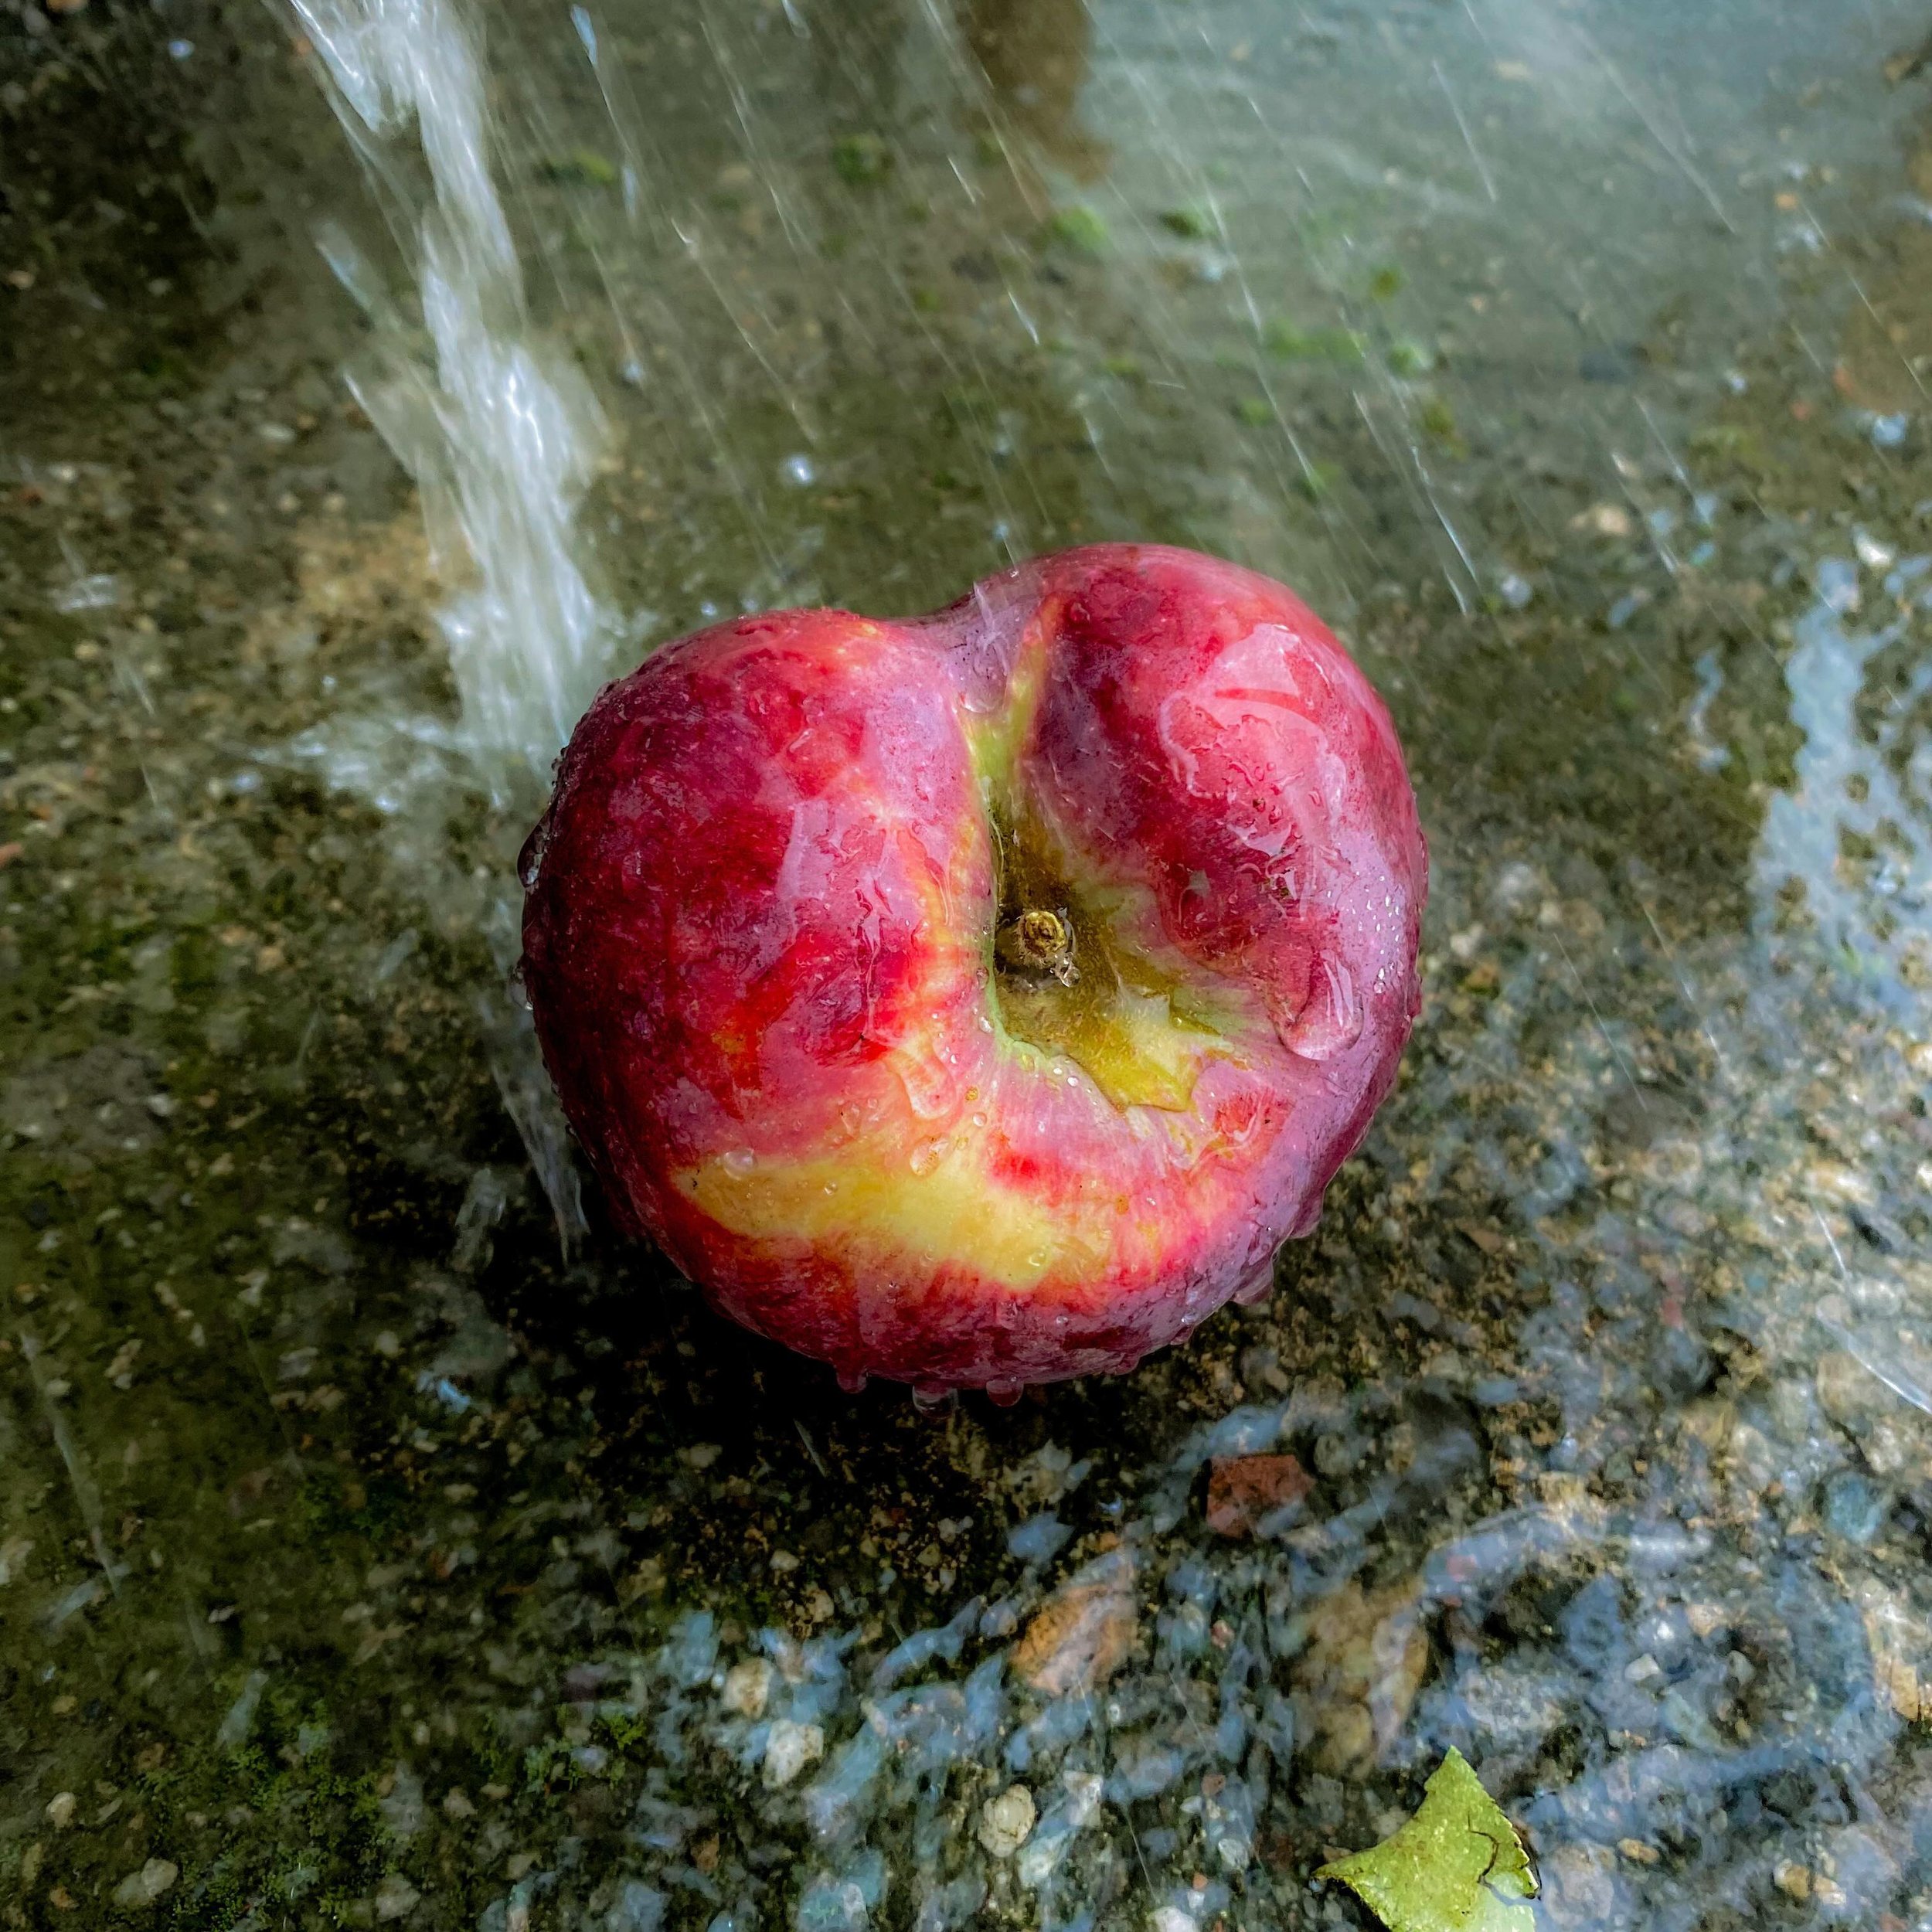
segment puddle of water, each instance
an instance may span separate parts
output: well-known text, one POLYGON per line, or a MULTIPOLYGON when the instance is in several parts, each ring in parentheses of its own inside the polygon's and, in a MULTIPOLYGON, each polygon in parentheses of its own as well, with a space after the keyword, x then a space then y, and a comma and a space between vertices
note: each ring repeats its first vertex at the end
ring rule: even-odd
POLYGON ((183 1925, 961 1927, 981 1912, 1169 1931, 1351 1921, 1311 1871, 1389 1829, 1453 1743, 1526 1828, 1557 1925, 1717 1926, 1775 1913, 1864 1925, 1925 1918, 1932 1240, 1923 381, 1932 347, 1923 83, 1882 73, 1922 26, 1903 9, 1387 9, 866 4, 398 13, 379 44, 318 2, 295 50, 265 19, 9 20, 1 108, 29 173, 0 217, 11 410, 0 426, 0 1702, 18 1771, 0 1791, 0 1913, 30 1926, 145 1909, 183 1925), (508 989, 516 849, 570 708, 619 655, 725 611, 811 600, 917 610, 1026 551, 1105 535, 1192 541, 1293 578, 1345 624, 1411 745, 1434 859, 1425 1012, 1399 1090, 1275 1294, 1124 1381, 925 1414, 726 1331, 607 1229, 569 1162, 508 989), (433 165, 357 87, 387 48, 394 100, 429 100, 433 165), (481 36, 488 115, 424 61, 457 28, 481 36), (1279 1454, 1266 1503, 1227 1514, 1228 1461, 1279 1454), (416 274, 437 250, 451 301, 417 327, 416 274), (326 104, 329 53, 372 183, 326 104))

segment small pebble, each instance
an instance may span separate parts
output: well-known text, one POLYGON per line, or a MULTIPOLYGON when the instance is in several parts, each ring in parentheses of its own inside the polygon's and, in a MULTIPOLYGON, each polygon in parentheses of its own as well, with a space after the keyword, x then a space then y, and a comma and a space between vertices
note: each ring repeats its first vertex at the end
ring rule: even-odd
POLYGON ((407 1917, 420 1901, 420 1893, 400 1874, 392 1873, 385 1876, 377 1886, 374 1896, 375 1913, 378 1922, 393 1922, 407 1917))
POLYGON ((1123 1550, 1102 1559, 1070 1580, 1043 1604, 1014 1648, 1012 1662, 1015 1675, 1048 1698, 1089 1693, 1124 1664, 1138 1634, 1138 1611, 1133 1591, 1134 1571, 1131 1559, 1123 1550))
POLYGON ((1216 1458, 1211 1461, 1206 1512, 1206 1524, 1215 1533, 1230 1539, 1251 1536, 1266 1519, 1285 1517, 1308 1495, 1311 1482, 1297 1458, 1291 1454, 1264 1454, 1243 1457, 1216 1458))
POLYGON ((824 1733, 819 1726, 781 1719, 773 1723, 767 1740, 763 1767, 763 1780, 767 1788, 781 1788, 791 1783, 807 1765, 822 1757, 825 1748, 824 1733))
POLYGON ((1631 535, 1634 526, 1629 512, 1621 505, 1603 502, 1577 515, 1572 521, 1570 528, 1613 539, 1626 538, 1631 535))
POLYGON ((1847 1469, 1834 1475, 1825 1485, 1823 1514, 1832 1531, 1853 1543, 1869 1543, 1882 1527, 1888 1512, 1886 1496, 1860 1473, 1847 1469))
POLYGON ((128 1909, 155 1904, 174 1885, 179 1876, 179 1866, 165 1859, 151 1858, 137 1871, 125 1876, 115 1888, 113 1896, 115 1903, 128 1909))
POLYGON ((991 1857, 1005 1859, 1016 1852, 1032 1831, 1037 1815, 1032 1793, 1022 1784, 1015 1784, 985 1804, 981 1810, 977 1827, 978 1841, 991 1857))
POLYGON ((75 1794, 70 1791, 63 1791, 55 1795, 46 1805, 44 1815, 48 1822, 56 1830, 66 1830, 71 1824, 76 1812, 77 1801, 75 1794))
POLYGON ((733 1666, 726 1675, 720 1699, 726 1709, 754 1721, 762 1716, 767 1702, 774 1669, 767 1659, 756 1657, 733 1666))

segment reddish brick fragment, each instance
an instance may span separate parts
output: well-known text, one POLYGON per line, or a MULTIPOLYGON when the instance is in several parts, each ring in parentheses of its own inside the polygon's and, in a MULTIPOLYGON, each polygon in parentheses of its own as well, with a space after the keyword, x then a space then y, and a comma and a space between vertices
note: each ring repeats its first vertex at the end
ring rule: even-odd
POLYGON ((1218 1534, 1233 1539, 1252 1536, 1262 1519, 1304 1498, 1312 1481, 1294 1455, 1284 1454, 1216 1458, 1211 1462, 1206 1510, 1207 1526, 1218 1534))

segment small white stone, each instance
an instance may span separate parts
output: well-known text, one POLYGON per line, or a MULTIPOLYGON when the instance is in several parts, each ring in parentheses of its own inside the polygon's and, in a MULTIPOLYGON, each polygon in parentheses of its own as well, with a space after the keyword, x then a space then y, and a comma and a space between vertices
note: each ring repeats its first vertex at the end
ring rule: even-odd
POLYGON ((56 1830, 64 1830, 70 1825, 75 1815, 77 1802, 75 1793, 63 1791, 55 1795, 44 1808, 46 1821, 56 1830))
POLYGON ((781 1719, 771 1724, 763 1764, 763 1780, 767 1788, 779 1789, 790 1784, 807 1765, 820 1759, 825 1752, 824 1735, 821 1726, 781 1719))
POLYGON ((1634 527, 1630 514, 1623 506, 1605 502, 1592 506, 1571 519, 1570 528, 1613 539, 1627 538, 1634 527))
POLYGON ((1026 1786, 1016 1783, 986 1803, 981 1810, 977 1828, 978 1841, 991 1857, 1002 1859, 1011 1856, 1025 1842, 1034 1828, 1037 1812, 1032 1794, 1026 1786))
POLYGON ((151 1857, 137 1871, 125 1876, 116 1887, 113 1896, 115 1904, 130 1908, 153 1905, 172 1887, 179 1876, 179 1868, 169 1860, 151 1857))
POLYGON ((724 1679, 720 1700, 726 1710, 754 1720, 762 1716, 767 1702, 774 1672, 768 1659, 756 1657, 733 1666, 724 1679))
POLYGON ((392 1873, 384 1877, 377 1886, 374 1898, 376 1915, 379 1922, 392 1922, 409 1916, 420 1900, 420 1893, 401 1874, 392 1873))

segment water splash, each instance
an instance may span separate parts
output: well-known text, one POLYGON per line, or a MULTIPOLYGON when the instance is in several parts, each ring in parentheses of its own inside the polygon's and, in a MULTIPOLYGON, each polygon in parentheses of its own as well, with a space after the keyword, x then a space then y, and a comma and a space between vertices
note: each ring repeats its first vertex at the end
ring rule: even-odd
POLYGON ((534 332, 516 251, 492 173, 484 74, 470 32, 445 0, 291 0, 332 83, 333 104, 375 181, 416 277, 430 353, 417 348, 417 332, 383 292, 381 278, 340 230, 325 230, 321 244, 336 274, 375 323, 375 345, 349 379, 359 401, 419 485, 437 573, 456 590, 437 614, 461 705, 461 744, 499 798, 522 769, 541 778, 606 672, 617 627, 589 584, 574 516, 608 437, 603 414, 583 378, 534 332), (410 191, 403 147, 413 131, 428 167, 429 193, 410 191))
MULTIPOLYGON (((437 807, 479 783, 499 807, 528 805, 628 635, 591 587, 576 514, 611 437, 603 412, 582 376, 532 323, 519 257, 494 175, 485 71, 467 22, 446 0, 290 0, 329 80, 332 101, 366 170, 416 285, 414 305, 397 301, 379 272, 338 225, 326 224, 317 237, 325 260, 372 324, 372 344, 347 376, 358 401, 418 485, 435 573, 448 592, 436 615, 461 707, 454 728, 377 686, 375 710, 332 718, 288 747, 288 757, 377 805, 396 827, 390 852, 427 905, 461 905, 486 937, 501 973, 512 974, 519 949, 510 880, 486 882, 479 898, 452 868, 437 807)), ((543 1074, 529 1015, 483 995, 478 1012, 492 1072, 551 1206, 566 1258, 587 1230, 563 1119, 543 1074)))
MULTIPOLYGON (((1784 668, 1792 720, 1805 735, 1795 760, 1796 784, 1770 798, 1757 863, 1762 923, 1774 926, 1780 891, 1794 881, 1829 943, 1879 997, 1902 1010, 1913 1010, 1912 977, 1932 955, 1932 865, 1927 834, 1932 830, 1932 754, 1916 725, 1916 704, 1932 686, 1932 665, 1916 665, 1867 723, 1861 716, 1876 662, 1932 604, 1932 591, 1919 587, 1932 563, 1914 558, 1887 570, 1879 586, 1890 619, 1862 629, 1853 623, 1865 601, 1858 568, 1842 556, 1820 563, 1813 602, 1794 626, 1795 646, 1784 668), (1871 855, 1863 863, 1847 864, 1848 843, 1871 855)), ((1891 564, 1890 554, 1866 538, 1862 560, 1870 573, 1891 564)))

